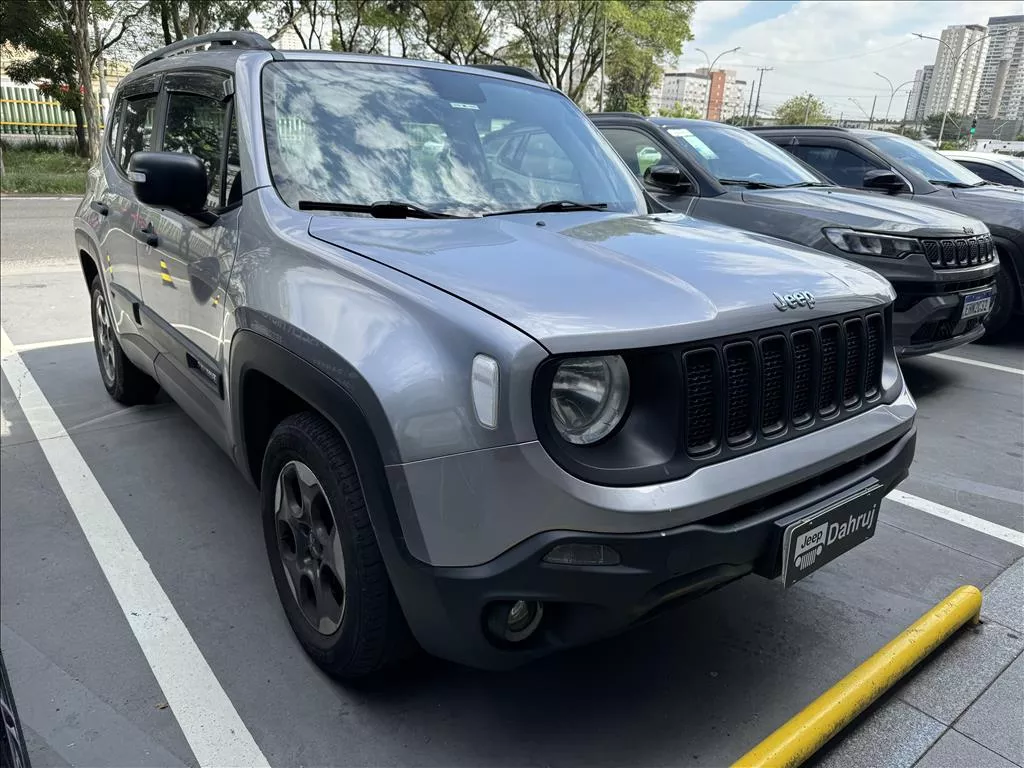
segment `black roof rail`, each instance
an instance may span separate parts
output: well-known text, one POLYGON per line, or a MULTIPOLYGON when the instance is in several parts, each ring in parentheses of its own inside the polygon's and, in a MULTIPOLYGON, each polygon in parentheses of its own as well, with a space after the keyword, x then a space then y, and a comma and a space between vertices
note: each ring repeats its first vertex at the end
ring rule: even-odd
POLYGON ((473 64, 469 66, 479 69, 488 70, 532 80, 538 82, 544 82, 537 74, 525 68, 514 66, 498 64, 473 64))
POLYGON ((134 71, 150 63, 183 53, 196 50, 204 46, 271 51, 275 50, 271 42, 260 34, 249 31, 222 31, 202 35, 175 42, 150 53, 143 57, 133 66, 134 71))
POLYGON ((747 130, 754 131, 781 129, 786 130, 798 129, 809 130, 823 130, 846 131, 850 130, 846 126, 826 125, 801 125, 795 124, 793 125, 780 125, 746 126, 747 130))

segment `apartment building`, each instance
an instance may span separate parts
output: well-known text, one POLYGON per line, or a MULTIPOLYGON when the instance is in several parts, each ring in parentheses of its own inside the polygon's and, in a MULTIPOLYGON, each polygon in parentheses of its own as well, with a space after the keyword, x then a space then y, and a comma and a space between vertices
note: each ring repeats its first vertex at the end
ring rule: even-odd
POLYGON ((975 109, 978 117, 1008 121, 1024 119, 1024 15, 989 17, 987 51, 982 69, 977 93, 975 109))
POLYGON ((653 112, 663 109, 671 109, 675 104, 692 109, 700 116, 713 120, 724 120, 743 113, 746 82, 738 79, 734 70, 715 70, 709 73, 708 68, 701 68, 693 72, 665 72, 660 86, 651 94, 650 105, 653 112))
POLYGON ((950 26, 943 30, 935 59, 925 110, 926 115, 936 114, 946 109, 953 112, 973 113, 987 48, 986 27, 979 24, 950 26))
POLYGON ((927 117, 926 112, 928 97, 933 75, 934 65, 926 65, 915 72, 913 88, 908 101, 904 117, 905 121, 913 123, 922 121, 927 117))

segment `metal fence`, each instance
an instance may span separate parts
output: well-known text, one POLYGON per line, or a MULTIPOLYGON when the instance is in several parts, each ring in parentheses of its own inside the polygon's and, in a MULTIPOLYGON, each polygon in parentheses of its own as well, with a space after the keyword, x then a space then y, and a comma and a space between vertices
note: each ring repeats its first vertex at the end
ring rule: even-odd
POLYGON ((12 135, 67 136, 74 135, 75 123, 74 114, 61 108, 59 104, 42 94, 37 87, 27 85, 6 85, 0 85, 0 134, 12 135))

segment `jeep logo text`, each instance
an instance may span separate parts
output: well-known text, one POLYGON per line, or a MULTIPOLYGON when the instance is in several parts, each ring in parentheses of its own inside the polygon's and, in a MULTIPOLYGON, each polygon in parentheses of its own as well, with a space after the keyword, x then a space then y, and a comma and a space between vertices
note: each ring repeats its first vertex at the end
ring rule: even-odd
POLYGON ((802 307, 813 308, 815 305, 814 295, 806 291, 798 291, 782 295, 777 293, 773 293, 775 300, 774 305, 778 310, 783 311, 793 308, 802 307))

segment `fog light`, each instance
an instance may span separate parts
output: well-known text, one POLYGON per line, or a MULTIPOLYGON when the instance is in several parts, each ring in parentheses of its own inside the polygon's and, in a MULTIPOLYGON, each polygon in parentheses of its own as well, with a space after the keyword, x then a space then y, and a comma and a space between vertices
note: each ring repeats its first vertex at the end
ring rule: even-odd
POLYGON ((487 614, 487 627, 491 634, 498 639, 510 643, 517 643, 525 640, 533 634, 540 624, 543 614, 543 603, 536 601, 529 601, 520 600, 510 603, 500 603, 492 605, 487 614))
POLYGON ((601 544, 559 544, 552 548, 543 558, 545 562, 554 564, 580 566, 599 566, 618 565, 621 561, 619 553, 611 547, 601 544))

